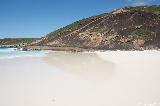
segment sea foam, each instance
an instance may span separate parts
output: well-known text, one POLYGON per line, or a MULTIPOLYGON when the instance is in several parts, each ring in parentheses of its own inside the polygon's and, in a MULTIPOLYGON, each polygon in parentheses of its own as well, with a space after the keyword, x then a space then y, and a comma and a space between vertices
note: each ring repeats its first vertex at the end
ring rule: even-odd
POLYGON ((49 52, 45 51, 20 51, 15 48, 0 48, 0 59, 10 59, 24 57, 41 57, 46 56, 44 55, 49 52))

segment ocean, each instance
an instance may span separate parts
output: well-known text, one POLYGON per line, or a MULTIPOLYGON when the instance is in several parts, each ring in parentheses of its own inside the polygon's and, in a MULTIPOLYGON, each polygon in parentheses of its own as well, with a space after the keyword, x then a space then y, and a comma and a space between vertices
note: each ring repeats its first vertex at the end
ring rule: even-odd
POLYGON ((40 57, 46 55, 44 54, 48 52, 44 51, 21 51, 16 48, 1 47, 0 48, 0 59, 10 59, 22 57, 38 57, 36 56, 40 57))

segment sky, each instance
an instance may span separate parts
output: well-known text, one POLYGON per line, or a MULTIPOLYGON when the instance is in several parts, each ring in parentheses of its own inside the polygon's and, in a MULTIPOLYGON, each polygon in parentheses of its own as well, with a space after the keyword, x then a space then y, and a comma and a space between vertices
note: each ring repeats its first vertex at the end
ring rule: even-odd
POLYGON ((0 0, 0 38, 28 38, 33 37, 35 38, 44 36, 48 33, 72 23, 75 21, 91 16, 97 15, 103 13, 109 12, 115 9, 125 6, 130 6, 151 5, 160 5, 160 0, 0 0))

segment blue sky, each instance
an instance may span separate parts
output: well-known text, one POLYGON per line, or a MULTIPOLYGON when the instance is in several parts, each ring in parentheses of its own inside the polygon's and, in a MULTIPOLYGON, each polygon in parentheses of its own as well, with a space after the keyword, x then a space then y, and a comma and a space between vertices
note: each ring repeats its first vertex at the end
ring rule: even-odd
POLYGON ((0 0, 0 38, 6 38, 11 37, 9 38, 22 37, 40 37, 44 36, 48 33, 73 22, 80 19, 95 15, 102 13, 111 11, 111 10, 125 6, 148 5, 153 4, 160 5, 160 0, 0 0))

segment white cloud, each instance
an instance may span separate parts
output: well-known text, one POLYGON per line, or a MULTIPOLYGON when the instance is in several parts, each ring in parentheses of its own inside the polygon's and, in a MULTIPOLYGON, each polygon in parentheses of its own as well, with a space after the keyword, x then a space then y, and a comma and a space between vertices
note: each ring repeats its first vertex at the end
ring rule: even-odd
POLYGON ((143 6, 149 4, 147 2, 139 1, 141 2, 135 2, 131 4, 134 6, 143 6))
POLYGON ((156 0, 125 0, 130 3, 132 4, 130 5, 136 6, 140 6, 147 5, 155 1, 156 0))

